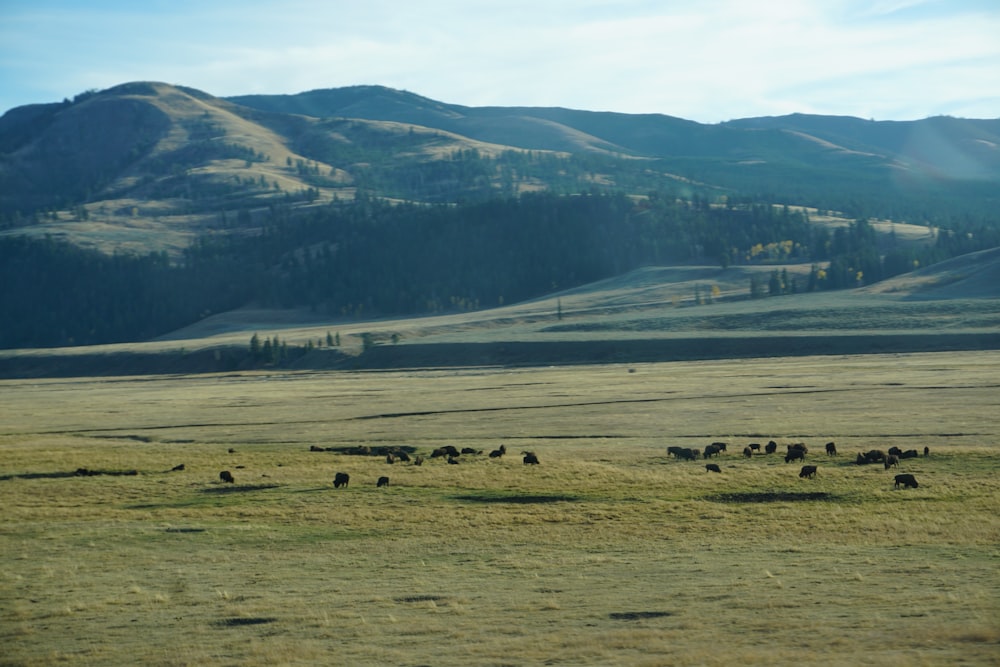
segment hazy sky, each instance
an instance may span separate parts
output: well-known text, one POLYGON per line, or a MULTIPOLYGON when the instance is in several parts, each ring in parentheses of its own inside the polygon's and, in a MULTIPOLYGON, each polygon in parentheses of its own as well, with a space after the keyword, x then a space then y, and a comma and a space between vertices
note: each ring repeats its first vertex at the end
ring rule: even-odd
POLYGON ((409 91, 441 101, 472 106, 559 106, 586 110, 666 114, 709 123, 744 117, 804 112, 899 120, 942 114, 974 118, 1000 118, 1000 0, 507 0, 328 0, 0 0, 0 113, 22 104, 59 101, 85 91, 141 79, 187 85, 218 96, 254 93, 284 93, 361 84, 378 84, 409 91))

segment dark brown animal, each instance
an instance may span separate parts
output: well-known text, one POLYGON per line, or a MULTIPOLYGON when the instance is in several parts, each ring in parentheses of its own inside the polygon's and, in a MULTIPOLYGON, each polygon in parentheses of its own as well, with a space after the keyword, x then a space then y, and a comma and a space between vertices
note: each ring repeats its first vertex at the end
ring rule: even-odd
POLYGON ((890 455, 894 455, 899 456, 902 452, 902 450, 897 446, 893 446, 888 449, 887 454, 890 455))
POLYGON ((348 486, 350 477, 348 473, 341 472, 337 472, 334 477, 333 484, 335 488, 346 487, 348 486))
POLYGON ((416 456, 413 462, 415 466, 421 466, 424 461, 424 460, 423 456, 417 455, 419 456, 416 456))
POLYGON ((751 443, 747 446, 752 450, 758 452, 761 450, 761 445, 758 443, 751 443))
POLYGON ((456 465, 460 463, 459 459, 457 457, 453 456, 449 456, 447 460, 447 463, 451 465, 456 465))
POLYGON ((321 452, 326 451, 325 448, 314 445, 310 445, 310 451, 313 452, 321 452))
POLYGON ((523 463, 526 465, 539 465, 539 460, 535 453, 531 452, 523 452, 523 463))
POLYGON ((482 454, 482 450, 477 450, 470 447, 466 447, 461 449, 461 454, 470 454, 477 455, 482 454))
POLYGON ((172 468, 171 471, 184 471, 185 469, 185 464, 182 463, 172 468))
POLYGON ((703 453, 703 458, 707 459, 713 456, 719 456, 722 450, 713 444, 706 447, 703 453))
POLYGON ((490 452, 489 457, 492 458, 501 458, 506 453, 506 449, 505 445, 501 444, 499 448, 490 452))
POLYGON ((681 453, 684 448, 677 446, 668 446, 667 451, 668 455, 673 456, 676 458, 680 457, 681 453))
POLYGON ((727 451, 727 443, 723 442, 714 442, 713 441, 712 446, 716 447, 719 451, 723 451, 723 452, 727 451))
POLYGON ((392 453, 388 453, 386 456, 386 463, 389 464, 394 464, 396 459, 394 455, 392 453))
POLYGON ((901 452, 898 456, 899 459, 904 459, 915 458, 919 457, 918 450, 912 449, 901 452))
POLYGON ((805 451, 801 449, 795 448, 791 448, 788 452, 785 457, 785 462, 788 463, 795 460, 804 460, 805 456, 805 451))
POLYGON ((861 465, 882 462, 885 460, 885 453, 880 450, 871 450, 865 453, 859 453, 857 459, 857 464, 861 465))
POLYGON ((925 457, 929 456, 929 451, 930 451, 928 446, 925 446, 924 449, 924 455, 925 457))
POLYGON ((813 465, 806 465, 801 468, 799 475, 800 478, 814 478, 817 472, 817 466, 813 465))
POLYGON ((745 458, 752 458, 753 454, 753 451, 748 447, 744 447, 743 451, 742 453, 745 458))
POLYGON ((700 451, 696 448, 681 448, 676 457, 687 460, 697 460, 700 455, 700 451))
POLYGON ((787 445, 788 451, 796 450, 800 450, 804 453, 808 453, 808 449, 806 445, 800 442, 801 443, 794 443, 787 445))
POLYGON ((826 443, 826 447, 825 445, 827 455, 832 456, 837 455, 837 451, 835 443, 831 441, 831 442, 826 443))
POLYGON ((386 487, 389 485, 389 477, 385 476, 380 476, 377 481, 377 488, 386 487))
POLYGON ((705 464, 706 471, 712 472, 721 473, 721 469, 718 465, 713 463, 705 464))
POLYGON ((234 478, 231 472, 227 470, 223 470, 225 471, 220 472, 219 477, 222 482, 230 483, 234 483, 234 478))
POLYGON ((765 454, 772 454, 776 453, 777 448, 778 444, 772 440, 765 445, 765 454))
POLYGON ((884 469, 887 470, 891 467, 898 467, 899 458, 897 456, 890 454, 885 458, 884 465, 884 469))
POLYGON ((899 474, 895 476, 895 483, 894 488, 899 488, 901 484, 905 488, 918 488, 918 484, 913 474, 899 474))
POLYGON ((406 452, 402 450, 396 450, 393 452, 397 460, 404 462, 410 462, 411 460, 410 456, 406 452))

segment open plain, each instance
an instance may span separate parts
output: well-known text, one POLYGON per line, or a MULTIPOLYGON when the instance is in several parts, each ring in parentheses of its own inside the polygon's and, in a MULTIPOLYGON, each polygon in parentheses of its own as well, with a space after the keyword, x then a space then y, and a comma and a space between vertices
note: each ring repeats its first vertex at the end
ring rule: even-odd
POLYGON ((0 663, 7 665, 347 664, 352 665, 979 665, 1000 663, 1000 351, 982 351, 510 368, 468 368, 374 371, 252 371, 223 374, 1 380, 0 390, 0 663), (716 440, 728 443, 717 472, 667 455, 667 446, 703 448, 716 440), (921 452, 894 468, 854 463, 858 452, 893 447, 921 452), (800 462, 784 463, 786 444, 806 442, 816 478, 799 478, 800 462), (395 446, 426 459, 421 465, 351 451, 395 446), (446 445, 483 451, 457 457, 455 466, 430 452, 446 445), (742 457, 744 445, 777 441, 778 453, 742 457), (919 488, 894 488, 899 473, 914 474, 919 488), (349 473, 349 486, 333 489, 336 472, 349 473), (522 464, 522 451, 536 452, 540 465, 522 464), (234 484, 219 481, 223 469, 233 473, 234 484), (504 444, 506 456, 487 456, 504 444), (824 453, 833 440, 840 455, 824 453))

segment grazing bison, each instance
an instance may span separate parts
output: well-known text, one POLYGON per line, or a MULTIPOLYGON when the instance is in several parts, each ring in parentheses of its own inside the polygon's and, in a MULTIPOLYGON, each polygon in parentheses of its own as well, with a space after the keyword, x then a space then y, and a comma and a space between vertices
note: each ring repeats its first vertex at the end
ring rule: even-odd
POLYGON ((721 473, 721 469, 718 465, 713 463, 705 464, 706 471, 711 472, 721 473))
POLYGON ((684 448, 677 446, 668 446, 667 451, 668 455, 674 456, 675 458, 679 458, 684 448))
POLYGON ((898 456, 902 454, 902 450, 897 446, 893 446, 888 449, 887 454, 890 455, 894 455, 898 456))
POLYGON ((339 472, 335 474, 333 482, 334 488, 346 487, 348 486, 350 477, 348 473, 339 472))
POLYGON ((535 453, 531 452, 523 452, 523 463, 526 465, 536 465, 540 463, 535 453))
POLYGON ((451 465, 456 465, 460 463, 459 459, 457 457, 453 456, 449 456, 447 460, 447 463, 451 465))
POLYGON ((431 458, 444 457, 457 457, 461 455, 461 453, 455 446, 447 445, 433 450, 431 454, 431 458))
POLYGON ((806 452, 802 449, 796 448, 790 448, 784 459, 786 463, 796 460, 804 460, 806 452))
POLYGON ((831 442, 826 443, 825 447, 827 455, 832 456, 837 456, 837 451, 835 443, 831 441, 831 442))
POLYGON ((860 465, 882 462, 885 462, 885 453, 880 450, 871 450, 865 453, 859 453, 857 459, 856 463, 860 465))
POLYGON ((800 478, 814 478, 817 472, 817 465, 806 465, 801 468, 799 475, 800 478))
POLYGON ((723 451, 713 444, 706 447, 703 453, 703 458, 707 459, 713 456, 717 456, 723 451))
POLYGON ((901 484, 905 488, 918 488, 918 484, 913 474, 899 474, 895 476, 895 483, 894 487, 898 489, 901 484))
POLYGON ((490 452, 489 457, 492 458, 499 458, 503 457, 506 452, 506 447, 502 443, 499 448, 490 452))
POLYGON ((389 477, 385 476, 380 476, 377 481, 377 488, 386 487, 389 485, 389 477))
POLYGON ((915 458, 919 457, 918 450, 912 449, 901 452, 898 456, 899 459, 904 459, 915 458))
POLYGON ((680 448, 679 452, 676 454, 677 458, 688 460, 697 460, 700 456, 700 451, 696 448, 680 448))
POLYGON ((414 465, 419 466, 421 466, 424 461, 424 460, 423 456, 417 455, 413 461, 414 465))
POLYGON ((723 452, 727 451, 727 443, 723 442, 714 442, 713 441, 712 446, 717 448, 719 451, 723 451, 723 452))
POLYGON ((744 447, 743 451, 742 453, 745 458, 752 458, 753 454, 753 451, 748 447, 744 447))
POLYGON ((761 445, 758 443, 751 443, 747 446, 752 450, 758 452, 761 450, 761 445))
POLYGON ((388 453, 387 455, 386 453, 386 463, 389 464, 394 464, 396 460, 396 458, 392 453, 388 453))
POLYGON ((231 472, 227 470, 223 470, 225 471, 220 472, 219 477, 222 482, 230 483, 234 483, 234 478, 231 472))
POLYGON ((890 454, 885 458, 884 465, 884 469, 887 470, 891 467, 898 467, 899 458, 895 455, 890 454))
POLYGON ((765 445, 765 454, 772 454, 776 453, 777 448, 778 444, 772 440, 765 445))
POLYGON ((482 454, 482 450, 477 450, 470 447, 466 447, 461 449, 461 454, 467 454, 478 455, 482 454))
POLYGON ((800 442, 801 443, 794 443, 787 445, 788 451, 796 450, 800 450, 804 453, 808 453, 808 449, 806 445, 800 442))

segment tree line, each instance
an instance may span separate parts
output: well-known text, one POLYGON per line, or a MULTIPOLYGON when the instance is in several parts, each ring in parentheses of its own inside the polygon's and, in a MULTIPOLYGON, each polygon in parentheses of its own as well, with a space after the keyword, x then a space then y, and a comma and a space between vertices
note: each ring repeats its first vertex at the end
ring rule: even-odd
POLYGON ((834 230, 810 222, 806 212, 746 198, 719 204, 699 195, 683 200, 669 190, 638 198, 616 193, 563 196, 545 193, 495 199, 463 205, 396 204, 363 196, 351 204, 337 203, 303 212, 277 204, 238 233, 200 237, 176 263, 162 253, 105 255, 50 238, 7 237, 0 240, 0 348, 75 345, 149 339, 216 313, 250 304, 266 307, 308 307, 319 313, 339 317, 421 314, 486 308, 529 299, 651 265, 709 261, 724 267, 740 264, 814 263, 814 271, 804 285, 793 284, 779 274, 766 285, 748 285, 748 297, 851 287, 872 282, 966 252, 1000 245, 1000 230, 987 224, 938 233, 934 243, 924 247, 891 243, 864 219, 834 230))

